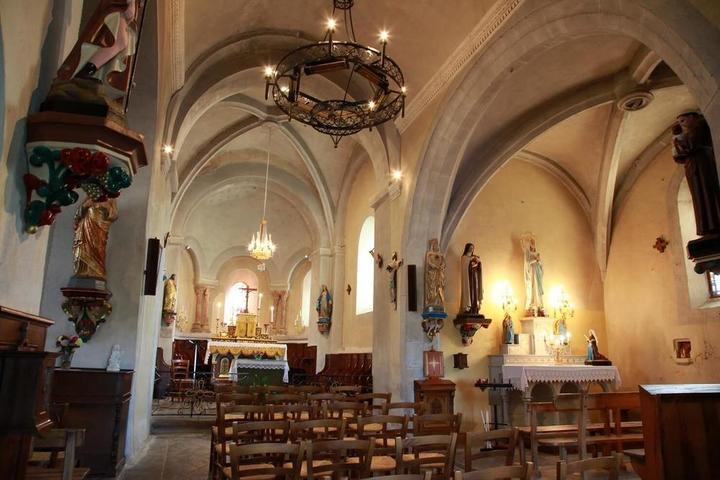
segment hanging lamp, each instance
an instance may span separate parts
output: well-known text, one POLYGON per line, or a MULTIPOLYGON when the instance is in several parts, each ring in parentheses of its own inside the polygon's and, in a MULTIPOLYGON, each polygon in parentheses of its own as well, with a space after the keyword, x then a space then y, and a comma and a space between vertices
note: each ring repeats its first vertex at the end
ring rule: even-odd
POLYGON ((259 229, 253 236, 251 241, 248 246, 248 250, 251 256, 256 259, 262 261, 269 260, 273 255, 276 249, 276 245, 272 242, 272 237, 268 230, 267 226, 266 211, 269 170, 270 152, 270 147, 271 131, 268 127, 268 141, 266 165, 265 186, 262 218, 259 229))

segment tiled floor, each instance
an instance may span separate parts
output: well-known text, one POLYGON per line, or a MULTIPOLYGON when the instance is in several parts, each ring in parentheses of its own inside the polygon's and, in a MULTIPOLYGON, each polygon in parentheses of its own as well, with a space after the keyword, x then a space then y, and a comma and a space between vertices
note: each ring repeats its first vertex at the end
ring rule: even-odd
MULTIPOLYGON (((209 449, 209 420, 201 418, 191 419, 159 419, 155 417, 151 439, 145 454, 132 465, 128 465, 121 475, 120 480, 207 480, 209 449)), ((555 479, 555 462, 558 458, 552 455, 541 454, 540 462, 542 479, 555 479)), ((624 480, 638 479, 639 477, 629 472, 624 472, 620 478, 624 480)), ((459 452, 458 458, 462 460, 462 453, 459 452)), ((592 478, 607 478, 605 475, 592 478)))

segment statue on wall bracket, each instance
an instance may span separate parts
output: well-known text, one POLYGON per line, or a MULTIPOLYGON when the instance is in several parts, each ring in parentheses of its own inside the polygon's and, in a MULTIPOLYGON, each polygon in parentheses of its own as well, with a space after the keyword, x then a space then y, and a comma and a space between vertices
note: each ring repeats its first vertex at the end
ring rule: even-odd
POLYGON ((49 92, 38 113, 28 116, 26 147, 29 171, 23 177, 26 194, 24 218, 25 230, 32 234, 45 225, 50 225, 63 208, 75 203, 79 198, 78 189, 83 190, 88 197, 99 202, 118 197, 122 189, 129 187, 138 168, 147 164, 142 135, 127 128, 125 116, 134 76, 136 55, 146 0, 101 0, 95 11, 81 31, 78 41, 59 69, 49 92))
POLYGON ((444 321, 447 317, 445 310, 445 289, 446 279, 445 275, 446 263, 445 256, 440 252, 438 239, 430 239, 429 246, 425 259, 424 290, 424 296, 422 318, 423 318, 422 327, 429 340, 433 340, 434 336, 437 335, 444 325, 444 321))
POLYGON ((471 243, 467 243, 460 261, 461 265, 461 287, 462 285, 460 311, 453 322, 460 332, 463 345, 472 345, 473 337, 480 327, 488 328, 492 320, 487 318, 480 313, 481 304, 483 298, 482 275, 482 265, 480 259, 474 252, 474 245, 471 243))
POLYGON ((520 237, 520 242, 523 253, 524 263, 524 278, 526 298, 525 311, 525 315, 529 317, 545 317, 545 311, 543 301, 544 292, 543 283, 544 272, 539 252, 537 251, 535 238, 532 233, 525 233, 520 237))
POLYGON ((166 278, 164 282, 163 297, 162 320, 163 325, 168 326, 172 325, 176 321, 177 315, 177 284, 175 274, 171 274, 169 278, 166 278))
POLYGON ((323 334, 329 333, 331 326, 331 322, 333 307, 333 299, 326 285, 322 285, 321 292, 316 303, 316 310, 318 314, 318 322, 317 320, 318 331, 323 334))
POLYGON ((700 238, 688 242, 687 248, 688 256, 695 264, 694 270, 700 274, 710 271, 720 274, 720 186, 710 130, 705 118, 700 113, 693 112, 679 115, 672 129, 672 149, 674 161, 684 166, 687 182, 691 194, 697 230, 697 234, 700 238))
POLYGON ((68 320, 74 323, 77 334, 85 341, 89 340, 96 331, 99 326, 113 310, 109 300, 112 295, 106 285, 106 250, 110 226, 118 217, 118 211, 115 199, 111 198, 98 203, 88 196, 77 209, 74 224, 73 257, 73 274, 67 287, 61 289, 63 295, 66 299, 62 305, 63 312, 68 316, 68 320))

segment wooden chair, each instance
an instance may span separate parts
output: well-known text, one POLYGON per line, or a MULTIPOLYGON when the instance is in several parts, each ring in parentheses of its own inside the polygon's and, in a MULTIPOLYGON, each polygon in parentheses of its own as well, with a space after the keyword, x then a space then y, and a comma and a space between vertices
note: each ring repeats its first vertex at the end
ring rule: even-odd
POLYGON ((189 360, 176 358, 171 361, 171 377, 170 386, 171 400, 173 400, 177 397, 182 395, 186 391, 192 388, 192 379, 190 379, 189 370, 189 360))
POLYGON ((232 441, 237 444, 258 443, 287 443, 289 436, 290 425, 288 421, 282 420, 265 420, 267 421, 247 422, 233 422, 233 428, 232 441))
POLYGON ((615 453, 610 456, 593 458, 571 462, 564 460, 557 462, 557 480, 564 480, 569 479, 572 474, 580 474, 583 479, 582 473, 593 470, 605 470, 609 472, 609 480, 618 480, 622 463, 622 453, 615 453))
POLYGON ((49 434, 43 437, 36 437, 33 441, 34 452, 50 452, 50 463, 45 467, 31 465, 27 467, 25 479, 44 480, 82 480, 89 474, 89 468, 76 468, 76 448, 84 445, 85 429, 68 429, 52 429, 49 434), (53 460, 58 458, 57 452, 62 452, 62 467, 57 467, 53 460))
POLYGON ((405 438, 407 434, 408 417, 406 415, 402 416, 390 415, 377 415, 373 416, 359 417, 357 420, 357 438, 365 440, 374 440, 375 453, 371 463, 371 470, 373 473, 378 472, 397 472, 397 462, 395 458, 396 452, 396 438, 405 438))
POLYGON ((248 385, 234 384, 234 392, 237 393, 250 393, 250 388, 252 388, 248 385))
POLYGON ((391 393, 382 393, 378 392, 376 393, 366 393, 355 396, 354 400, 363 402, 367 404, 367 411, 373 414, 384 414, 385 406, 391 402, 391 393))
POLYGON ((361 480, 431 480, 432 473, 426 471, 424 475, 416 474, 411 474, 389 475, 385 476, 369 477, 361 480))
POLYGON ((336 478, 340 476, 350 478, 356 478, 370 475, 370 466, 374 451, 374 443, 368 440, 342 439, 340 440, 326 440, 310 442, 307 445, 307 459, 302 466, 300 476, 309 480, 328 477, 336 478))
POLYGON ((424 415, 426 408, 426 404, 423 402, 391 402, 383 405, 384 409, 383 414, 403 414, 407 413, 411 415, 424 415), (392 412, 395 410, 401 410, 398 412, 392 412))
POLYGON ((533 463, 528 462, 524 465, 519 465, 495 467, 469 472, 455 472, 454 480, 503 480, 508 479, 525 480, 529 480, 533 479, 534 469, 533 463))
POLYGON ((318 412, 324 412, 323 408, 326 403, 334 401, 347 401, 347 397, 343 395, 334 393, 317 393, 313 394, 308 394, 306 401, 314 405, 318 408, 318 412))
POLYGON ((396 459, 398 463, 398 473, 418 473, 429 470, 433 472, 433 477, 441 479, 451 479, 454 468, 457 439, 458 435, 454 432, 449 435, 426 435, 416 436, 404 439, 397 437, 396 442, 396 459))
POLYGON ((298 394, 282 393, 284 394, 268 394, 265 399, 265 403, 277 405, 282 404, 296 404, 303 403, 305 400, 303 396, 298 394))
POLYGON ((334 401, 325 404, 323 417, 329 419, 345 419, 347 425, 346 429, 347 435, 354 436, 357 429, 357 419, 366 414, 366 404, 361 402, 343 401, 334 401))
POLYGON ((439 434, 448 435, 452 433, 459 434, 462 421, 462 413, 455 414, 438 414, 418 415, 413 418, 414 432, 417 435, 434 435, 439 434))
POLYGON ((358 395, 362 392, 362 387, 358 385, 342 385, 338 386, 333 386, 329 388, 331 393, 341 394, 350 397, 354 397, 358 395))
POLYGON ((473 471, 473 460, 495 457, 505 457, 505 465, 512 465, 514 462, 514 455, 518 436, 516 428, 508 428, 506 429, 492 430, 485 432, 468 432, 465 436, 465 445, 464 450, 465 460, 464 467, 465 471, 473 471), (491 449, 487 447, 489 441, 492 445, 491 449))
POLYGON ((317 393, 325 393, 324 387, 317 385, 290 385, 288 388, 288 393, 305 394, 305 395, 317 393))
POLYGON ((290 442, 324 440, 339 440, 345 438, 346 423, 344 419, 317 419, 290 423, 290 442))
POLYGON ((243 393, 217 393, 216 396, 216 404, 217 412, 219 412, 220 407, 223 405, 249 405, 256 404, 257 400, 257 396, 255 394, 243 393))
POLYGON ((300 467, 305 456, 305 444, 271 443, 257 443, 242 445, 231 445, 229 450, 230 460, 230 466, 222 468, 223 478, 233 480, 237 480, 241 478, 284 478, 290 480, 295 480, 299 479, 300 467))
POLYGON ((317 418, 317 410, 315 406, 305 403, 300 403, 296 404, 290 404, 270 405, 269 417, 272 419, 281 419, 293 421, 302 421, 317 418))
POLYGON ((216 478, 221 469, 227 466, 228 462, 228 446, 231 440, 233 433, 233 423, 240 422, 262 421, 268 419, 268 407, 263 405, 221 405, 219 409, 216 424, 212 430, 209 468, 211 478, 216 478))

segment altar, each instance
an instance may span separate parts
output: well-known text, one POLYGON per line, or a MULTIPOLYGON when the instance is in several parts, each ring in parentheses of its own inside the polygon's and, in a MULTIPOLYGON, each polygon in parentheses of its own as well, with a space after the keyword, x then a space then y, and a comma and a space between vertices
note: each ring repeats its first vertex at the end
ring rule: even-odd
POLYGON ((205 360, 212 360, 213 377, 229 379, 241 384, 253 384, 276 385, 289 382, 289 368, 287 360, 287 345, 275 342, 254 339, 212 338, 208 343, 205 360))

